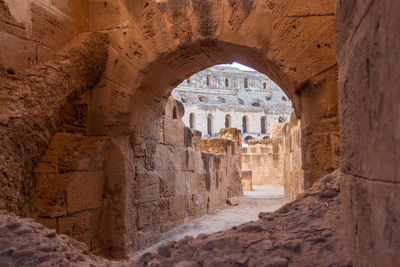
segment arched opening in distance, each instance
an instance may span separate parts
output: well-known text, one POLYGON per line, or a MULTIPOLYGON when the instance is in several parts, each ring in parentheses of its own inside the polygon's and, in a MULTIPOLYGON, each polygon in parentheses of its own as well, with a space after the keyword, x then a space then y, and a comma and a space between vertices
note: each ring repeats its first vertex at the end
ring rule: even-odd
POLYGON ((248 132, 248 125, 249 121, 248 123, 248 118, 247 116, 243 116, 242 119, 242 130, 243 134, 248 132))
POLYGON ((267 133, 266 132, 266 117, 264 116, 262 116, 260 120, 261 132, 263 134, 267 133))
MULTIPOLYGON (((1 76, 3 81, 0 150, 0 208, 37 221, 87 243, 91 250, 114 257, 127 258, 135 250, 142 249, 157 241, 161 232, 215 208, 215 191, 224 186, 220 179, 226 165, 222 155, 233 151, 240 142, 212 140, 201 144, 199 131, 191 131, 179 120, 184 114, 183 107, 169 99, 172 89, 195 73, 216 64, 241 62, 267 75, 285 91, 287 98, 274 94, 260 98, 270 103, 292 101, 295 111, 288 124, 271 128, 270 140, 255 141, 240 150, 255 158, 264 150, 262 145, 273 144, 273 154, 282 149, 295 147, 301 156, 284 155, 301 160, 301 164, 287 164, 289 179, 288 199, 299 199, 276 213, 260 214, 262 219, 217 235, 169 244, 159 249, 158 253, 146 253, 141 259, 142 265, 163 264, 163 260, 189 265, 217 265, 224 260, 250 266, 269 265, 328 266, 399 265, 398 232, 398 164, 398 94, 392 84, 398 84, 398 62, 394 56, 398 51, 399 34, 393 32, 399 0, 373 1, 367 6, 344 0, 275 1, 271 0, 227 1, 198 0, 178 1, 91 1, 86 5, 67 5, 55 0, 45 7, 36 1, 25 1, 30 5, 18 6, 14 0, 2 0, 1 22, 8 25, 0 30, 8 39, 2 43, 1 76), (272 137, 274 133, 302 137, 301 142, 282 137, 282 144, 272 137), (302 188, 308 188, 329 173, 310 194, 299 194, 302 188), (219 153, 195 153, 198 147, 214 150, 219 153), (200 181, 192 192, 186 188, 195 181, 200 181), (172 104, 176 104, 176 119, 171 116, 172 104), (379 98, 368 88, 379 87, 379 98), (338 87, 340 92, 340 122, 338 114, 338 87), (273 251, 266 248, 272 239, 274 243, 273 251), (207 250, 217 242, 221 246, 207 250), (304 181, 294 180, 304 174, 304 181), (169 111, 162 116, 166 104, 169 111), (46 77, 45 83, 36 77, 46 77), (339 191, 343 198, 336 197, 339 191)), ((10 223, 6 238, 17 232, 24 241, 25 224, 51 239, 61 239, 39 225, 25 220, 21 223, 10 223)), ((27 250, 0 253, 11 261, 29 259, 27 250)), ((221 91, 236 87, 250 87, 247 91, 257 90, 253 79, 245 86, 242 79, 221 91)), ((251 132, 259 128, 259 116, 249 116, 251 132)), ((238 96, 234 101, 245 108, 248 98, 238 96)), ((201 89, 207 91, 212 86, 201 79, 201 89)), ((72 261, 86 261, 86 256, 79 253, 72 261)), ((242 116, 238 116, 236 126, 240 129, 242 116)), ((206 106, 215 100, 211 98, 201 104, 206 106)), ((2 212, 3 217, 21 220, 2 212)))
POLYGON ((231 126, 231 117, 228 113, 226 116, 225 114, 225 128, 230 128, 231 126))
POLYGON ((190 124, 190 128, 195 130, 196 128, 196 122, 195 113, 191 112, 193 113, 190 113, 189 124, 190 124))

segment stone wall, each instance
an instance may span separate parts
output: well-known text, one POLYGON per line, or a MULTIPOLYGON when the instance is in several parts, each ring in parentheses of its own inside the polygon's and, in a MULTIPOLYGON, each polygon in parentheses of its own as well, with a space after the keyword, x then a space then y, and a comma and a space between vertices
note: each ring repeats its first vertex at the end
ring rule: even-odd
POLYGON ((301 131, 300 122, 293 113, 290 120, 287 124, 276 124, 271 126, 271 138, 263 140, 252 140, 248 141, 248 147, 242 148, 242 170, 252 170, 252 185, 261 185, 284 186, 285 190, 285 197, 290 201, 295 200, 298 194, 304 191, 304 174, 302 168, 301 131))
POLYGON ((177 118, 173 118, 174 110, 182 110, 183 107, 181 103, 170 98, 167 104, 164 119, 164 143, 157 143, 155 167, 160 177, 160 231, 165 232, 193 218, 199 217, 220 207, 226 203, 227 198, 242 195, 240 180, 241 174, 239 166, 240 154, 240 135, 235 134, 236 129, 228 129, 236 139, 232 140, 226 139, 201 139, 200 133, 184 126, 182 121, 183 111, 179 112, 177 118))
MULTIPOLYGON (((240 155, 240 134, 235 133, 236 129, 228 129, 237 140, 220 139, 200 140, 200 135, 184 126, 181 120, 184 110, 182 104, 170 98, 166 106, 162 122, 164 126, 159 142, 152 144, 125 139, 106 137, 98 138, 84 134, 86 124, 82 122, 79 134, 75 120, 70 120, 61 127, 52 140, 46 153, 41 159, 35 171, 36 175, 34 190, 32 194, 33 201, 29 215, 50 228, 56 229, 60 233, 66 234, 88 244, 91 250, 101 254, 116 256, 125 249, 117 242, 129 242, 120 234, 130 226, 123 222, 122 217, 130 215, 133 222, 129 229, 132 238, 130 245, 134 250, 145 248, 158 240, 160 234, 192 219, 213 211, 226 203, 227 198, 242 195, 240 180, 241 174, 239 167, 240 155), (142 175, 146 170, 132 169, 132 162, 144 160, 147 170, 152 170, 150 178, 142 175), (121 199, 128 182, 131 188, 129 201, 121 199), (154 160, 149 160, 144 156, 150 151, 154 152, 154 160)), ((83 105, 85 97, 75 102, 83 105)))
POLYGON ((243 189, 243 191, 251 191, 253 190, 252 185, 252 170, 242 170, 242 177, 241 182, 243 189))
POLYGON ((32 66, 38 63, 42 63, 54 56, 57 51, 68 43, 74 37, 79 33, 87 30, 87 20, 86 16, 88 9, 88 5, 87 1, 73 0, 28 0, 24 1, 6 0, 0 0, 0 50, 8 52, 0 54, 0 76, 12 76, 16 74, 20 74, 23 70, 32 66))
MULTIPOLYGON (((334 40, 334 0, 298 2, 287 0, 266 2, 262 0, 246 1, 125 1, 121 0, 57 1, 2 1, 1 7, 1 33, 7 35, 2 44, 15 40, 2 49, 3 70, 1 88, 0 163, 1 198, 0 207, 24 215, 22 204, 30 201, 32 173, 58 130, 64 111, 61 109, 83 93, 88 92, 87 127, 84 134, 73 130, 68 132, 101 140, 106 139, 108 144, 102 165, 104 176, 104 189, 102 239, 108 252, 115 255, 125 255, 146 243, 160 232, 158 224, 152 228, 145 222, 138 222, 138 204, 152 208, 157 202, 160 180, 156 174, 157 144, 166 144, 170 141, 162 128, 175 125, 162 122, 162 113, 173 88, 196 72, 217 64, 237 61, 252 67, 267 75, 277 83, 292 101, 298 118, 302 118, 302 139, 303 161, 307 186, 336 167, 338 157, 336 63, 334 40), (30 57, 40 56, 42 43, 53 49, 47 54, 51 60, 32 66, 25 63, 20 67, 15 63, 9 68, 7 62, 25 62, 24 43, 32 44, 30 36, 24 35, 28 28, 44 31, 36 35, 38 52, 32 52, 30 57), (71 18, 78 14, 76 19, 62 21, 64 8, 73 7, 75 3, 88 3, 71 13, 71 18), (45 12, 31 20, 32 6, 45 12), (90 32, 76 37, 81 43, 69 42, 74 35, 82 31, 90 32), (52 56, 52 52, 57 50, 58 54, 52 56), (23 37, 14 39, 20 33, 23 37), (143 226, 138 232, 138 224, 143 226)), ((150 220, 159 221, 156 207, 150 220)), ((72 162, 79 152, 71 154, 72 162)))
POLYGON ((283 126, 282 131, 284 151, 283 163, 283 180, 286 200, 290 201, 294 201, 297 197, 298 194, 302 193, 305 189, 305 185, 304 172, 302 168, 302 164, 301 131, 301 122, 295 116, 295 114, 292 114, 290 121, 283 126))
POLYGON ((336 33, 337 55, 339 70, 339 95, 341 154, 340 169, 345 173, 342 200, 344 204, 347 222, 348 240, 351 245, 354 266, 400 266, 400 204, 400 114, 399 110, 400 96, 399 86, 400 82, 400 29, 398 25, 398 13, 400 2, 396 0, 378 1, 356 1, 336 0, 336 33))
POLYGON ((248 140, 248 147, 242 148, 242 170, 252 170, 252 184, 255 185, 283 186, 283 168, 284 160, 283 139, 272 136, 270 139, 258 140, 248 140))

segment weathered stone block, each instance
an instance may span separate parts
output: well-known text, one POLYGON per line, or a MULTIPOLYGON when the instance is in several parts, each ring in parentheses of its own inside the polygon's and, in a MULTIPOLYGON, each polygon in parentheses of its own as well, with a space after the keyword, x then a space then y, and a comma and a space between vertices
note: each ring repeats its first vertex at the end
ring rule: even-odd
POLYGON ((202 139, 201 141, 200 148, 201 152, 204 152, 216 154, 226 154, 227 147, 228 141, 223 139, 202 139))
POLYGON ((141 188, 140 189, 140 195, 139 197, 140 203, 150 202, 153 201, 157 201, 159 198, 160 197, 159 184, 157 183, 158 184, 154 184, 141 188))
POLYGON ((58 218, 58 225, 57 229, 58 233, 66 234, 80 241, 90 245, 92 240, 92 236, 95 236, 98 228, 98 216, 96 211, 93 212, 89 211, 84 211, 86 212, 75 215, 64 217, 58 218))
POLYGON ((90 31, 96 31, 110 29, 121 24, 123 16, 121 16, 121 8, 118 2, 108 0, 106 1, 90 1, 89 6, 89 26, 90 31))
POLYGON ((38 181, 34 190, 34 201, 39 213, 38 215, 41 217, 49 217, 53 218, 66 215, 67 211, 66 196, 66 182, 62 176, 63 175, 40 173, 38 173, 37 181, 38 181))
POLYGON ((104 174, 101 172, 91 172, 89 173, 67 173, 62 175, 63 179, 65 179, 67 184, 66 192, 67 196, 67 207, 68 213, 72 213, 84 210, 93 209, 100 207, 102 203, 103 190, 104 184, 104 174))
POLYGON ((60 138, 60 143, 64 143, 58 149, 60 150, 59 161, 59 170, 61 173, 72 172, 94 172, 102 170, 102 163, 105 151, 107 147, 108 138, 99 138, 77 135, 67 134, 63 134, 60 138))
POLYGON ((158 240, 159 240, 161 234, 160 229, 160 225, 158 224, 154 225, 151 225, 146 227, 138 232, 139 249, 143 249, 146 248, 157 241, 158 240))
POLYGON ((182 121, 174 120, 164 119, 164 136, 165 144, 170 145, 177 147, 183 147, 184 145, 184 138, 183 125, 182 121))
POLYGON ((71 18, 64 16, 59 16, 56 11, 39 4, 32 2, 31 5, 31 13, 32 19, 35 23, 32 24, 32 30, 31 37, 32 39, 40 41, 50 48, 57 50, 64 46, 67 42, 71 40, 75 33, 75 29, 71 20, 71 18))
POLYGON ((155 172, 148 172, 144 173, 138 173, 136 177, 136 182, 137 182, 140 189, 149 186, 154 185, 158 186, 160 182, 160 176, 155 172))

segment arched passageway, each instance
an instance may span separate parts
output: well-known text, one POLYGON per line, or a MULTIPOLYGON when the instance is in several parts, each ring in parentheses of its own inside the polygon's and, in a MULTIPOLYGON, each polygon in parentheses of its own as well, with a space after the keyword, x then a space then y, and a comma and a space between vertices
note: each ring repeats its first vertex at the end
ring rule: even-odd
POLYGON ((262 117, 261 117, 260 121, 261 133, 266 133, 266 117, 264 116, 262 117))
MULTIPOLYGON (((353 265, 369 265, 398 266, 399 176, 399 118, 398 62, 399 27, 394 27, 398 20, 399 1, 358 1, 336 0, 336 40, 339 69, 337 74, 334 41, 334 0, 295 1, 291 0, 229 0, 73 1, 35 1, 2 0, 0 18, 2 39, 0 65, 1 87, 0 148, 0 208, 26 216, 30 216, 61 233, 66 233, 91 245, 91 249, 115 256, 125 256, 157 239, 160 229, 160 207, 177 206, 185 201, 173 203, 161 201, 159 189, 176 185, 163 183, 155 162, 160 162, 157 144, 174 141, 160 134, 160 129, 169 128, 160 119, 167 96, 175 85, 197 71, 222 62, 239 61, 268 75, 282 87, 295 105, 297 118, 301 118, 303 164, 307 188, 324 174, 336 167, 338 155, 337 75, 339 79, 340 96, 341 162, 340 171, 325 177, 310 194, 277 212, 280 220, 276 221, 264 213, 262 224, 250 223, 221 235, 214 235, 197 243, 200 248, 209 248, 217 243, 228 246, 214 246, 220 255, 230 255, 224 259, 193 249, 194 261, 219 264, 223 259, 251 265, 309 265, 311 258, 316 265, 352 265, 348 260, 340 261, 347 251, 352 253, 353 265), (341 246, 337 238, 345 231, 330 233, 316 227, 324 220, 316 217, 325 217, 325 221, 347 224, 350 249, 341 246), (268 250, 270 242, 258 242, 259 249, 238 243, 244 235, 246 240, 283 241, 277 247, 280 252, 268 250), (45 208, 32 205, 32 186, 37 186, 45 208), (310 228, 299 229, 299 212, 303 223, 312 217, 310 228), (283 239, 291 231, 296 232, 299 239, 283 239), (283 231, 264 232, 265 226, 275 227, 283 231), (339 201, 334 195, 340 191, 345 196, 339 201), (339 175, 344 185, 331 180, 339 175), (346 221, 337 220, 338 214, 345 215, 346 221), (328 198, 336 203, 336 209, 329 204, 328 198), (300 204, 312 204, 312 210, 300 204), (325 235, 316 238, 317 231, 325 235)), ((188 264, 188 255, 183 253, 196 242, 185 240, 170 250, 168 246, 163 248, 153 263, 175 260, 188 264)), ((25 237, 30 230, 19 228, 13 240, 5 230, 7 242, 23 239, 23 248, 10 254, 10 245, 2 255, 15 264, 14 257, 32 264, 25 237)), ((165 168, 186 168, 186 161, 181 164, 169 161, 165 168)), ((40 244, 41 256, 50 250, 52 260, 55 251, 40 244)), ((55 244, 54 234, 46 229, 42 233, 55 244)), ((21 225, 21 220, 13 218, 11 229, 21 225)), ((31 222, 36 232, 40 228, 31 222)))
MULTIPOLYGON (((157 144, 161 125, 158 123, 163 106, 172 89, 193 74, 213 65, 235 61, 245 64, 267 75, 279 85, 293 102, 297 117, 302 119, 303 151, 303 165, 305 176, 305 188, 312 184, 317 178, 335 169, 337 165, 338 149, 336 63, 334 45, 334 15, 301 17, 301 14, 331 14, 333 9, 333 1, 325 1, 324 11, 312 9, 317 7, 310 4, 297 9, 299 4, 292 5, 287 2, 282 2, 273 6, 267 5, 260 1, 241 2, 237 7, 240 11, 236 13, 235 8, 226 1, 217 2, 211 1, 196 1, 181 5, 175 5, 167 3, 151 4, 146 7, 136 5, 135 13, 140 11, 143 17, 151 14, 152 20, 135 20, 136 29, 148 28, 152 35, 151 40, 156 43, 151 51, 145 50, 137 46, 133 49, 127 43, 138 42, 136 35, 129 31, 116 38, 123 51, 129 54, 136 51, 142 54, 141 58, 133 57, 126 65, 135 64, 135 68, 144 68, 146 72, 133 75, 134 90, 126 89, 132 95, 127 101, 125 111, 128 117, 118 120, 119 127, 111 120, 109 130, 116 133, 133 128, 135 139, 157 144), (165 23, 158 19, 163 13, 171 24, 181 26, 168 28, 173 34, 162 35, 165 23), (193 12, 196 23, 186 17, 187 12, 193 12), (220 17, 230 9, 232 21, 227 16, 220 17), (322 49, 318 48, 319 43, 330 44, 322 49), (146 124, 140 123, 140 118, 146 118, 146 124), (173 13, 181 14, 178 19, 173 13), (286 23, 277 23, 283 19, 286 23), (144 58, 152 58, 146 62, 144 58)), ((140 176, 151 176, 153 171, 140 162, 137 163, 140 176)), ((205 83, 212 84, 213 77, 207 76, 205 83)), ((139 40, 143 48, 148 40, 139 40)), ((133 11, 132 6, 126 6, 128 13, 133 11)), ((141 142, 137 141, 133 146, 139 146, 141 142)), ((120 53, 114 57, 125 57, 120 53)))
MULTIPOLYGON (((89 221, 101 226, 108 236, 96 236, 99 246, 106 251, 120 255, 146 246, 158 238, 160 221, 156 215, 144 222, 142 215, 156 213, 160 199, 160 173, 155 162, 159 162, 157 144, 171 142, 159 134, 166 126, 160 122, 167 99, 173 88, 196 72, 216 64, 238 61, 267 75, 279 85, 293 102, 297 117, 302 120, 302 136, 303 166, 307 188, 318 178, 337 167, 338 146, 336 64, 334 44, 333 1, 309 1, 305 4, 286 0, 278 3, 256 0, 251 1, 150 1, 143 5, 141 1, 118 1, 108 2, 90 1, 87 31, 105 31, 109 37, 110 43, 105 70, 97 86, 86 93, 87 120, 84 129, 85 134, 78 141, 72 138, 68 142, 93 142, 87 149, 99 157, 96 163, 106 160, 103 165, 92 163, 83 167, 67 161, 62 170, 55 169, 54 174, 58 175, 67 170, 77 176, 89 171, 90 175, 85 176, 87 184, 77 188, 90 189, 90 179, 102 181, 103 187, 99 188, 93 201, 71 209, 72 202, 67 204, 51 220, 60 216, 71 218, 81 209, 93 208, 89 221), (96 142, 106 143, 105 149, 98 153, 93 152, 96 142), (114 170, 115 166, 121 166, 118 174, 102 169, 107 168, 114 170), (118 151, 118 161, 108 155, 118 151), (109 214, 109 218, 101 218, 99 214, 109 214), (133 198, 133 202, 126 201, 128 195, 133 198), (120 182, 116 183, 115 174, 120 182), (133 187, 132 192, 126 190, 133 187)), ((30 188, 31 181, 25 181, 12 188, 5 183, 2 199, 12 199, 14 194, 19 197, 12 209, 23 206, 26 199, 21 193, 23 188, 30 188)), ((12 155, 12 148, 10 154, 16 164, 7 165, 7 173, 15 173, 12 168, 32 168, 33 164, 26 164, 27 159, 12 155)), ((55 125, 47 123, 44 116, 38 124, 50 133, 56 131, 55 125)), ((40 142, 32 136, 29 140, 34 144, 50 143, 51 134, 45 134, 40 142)), ((37 163, 44 150, 38 150, 32 156, 37 163)), ((80 86, 70 95, 83 95, 80 86)), ((66 95, 58 102, 66 103, 71 99, 66 95)), ((82 150, 78 157, 93 154, 82 150)), ((251 87, 251 83, 243 79, 245 87, 251 87)), ((212 77, 207 77, 205 83, 212 84, 212 77)), ((27 114, 23 119, 29 121, 31 115, 27 114)))

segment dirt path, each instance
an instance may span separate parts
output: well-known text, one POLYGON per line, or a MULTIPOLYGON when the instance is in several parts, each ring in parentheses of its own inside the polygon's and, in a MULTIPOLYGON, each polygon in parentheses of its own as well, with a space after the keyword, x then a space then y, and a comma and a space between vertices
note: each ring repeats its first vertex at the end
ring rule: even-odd
POLYGON ((162 234, 160 241, 141 253, 155 250, 160 245, 166 242, 179 240, 187 236, 191 236, 195 237, 200 234, 209 234, 228 229, 234 226, 238 225, 258 219, 259 212, 269 212, 274 211, 286 203, 284 196, 283 187, 254 186, 253 191, 245 192, 243 197, 238 198, 239 205, 235 206, 229 206, 227 205, 215 211, 211 214, 205 215, 162 234))

